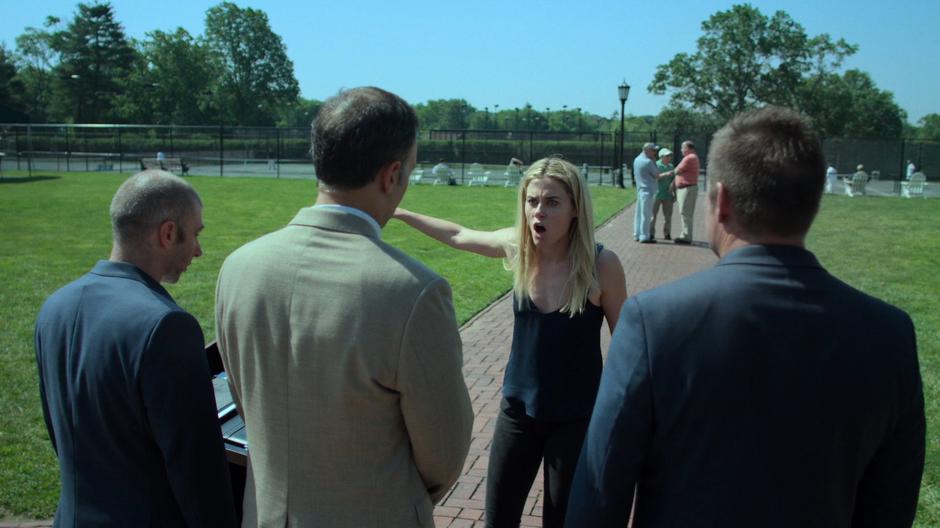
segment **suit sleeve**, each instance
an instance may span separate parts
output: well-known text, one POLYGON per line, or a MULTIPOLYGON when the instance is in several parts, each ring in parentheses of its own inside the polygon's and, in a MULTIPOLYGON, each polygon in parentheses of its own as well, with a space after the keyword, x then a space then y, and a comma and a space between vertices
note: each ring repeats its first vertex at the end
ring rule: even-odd
POLYGON ((912 323, 908 317, 909 337, 899 347, 907 361, 898 385, 904 392, 901 399, 898 420, 866 468, 859 484, 853 517, 852 527, 911 526, 914 520, 925 459, 926 428, 923 389, 917 357, 916 339, 912 323))
POLYGON ((191 526, 235 526, 235 514, 232 491, 205 351, 202 332, 195 318, 184 312, 171 312, 164 317, 154 329, 143 357, 140 372, 141 390, 149 422, 156 442, 163 455, 169 481, 187 524, 191 526))
POLYGON ((650 443, 654 429, 649 358, 640 308, 635 298, 630 298, 623 306, 610 346, 597 398, 572 485, 565 525, 572 527, 622 527, 627 525, 630 516, 634 492, 650 443))
POLYGON ((399 358, 398 387, 401 397, 401 409, 412 446, 415 462, 433 503, 440 501, 459 476, 469 449, 473 422, 473 414, 468 393, 462 373, 462 347, 451 299, 450 286, 442 279, 438 279, 428 285, 418 298, 406 326, 399 358))
POLYGON ((226 306, 223 279, 224 281, 224 264, 220 271, 216 286, 215 299, 215 327, 217 344, 224 367, 227 374, 227 384, 238 414, 244 419, 244 409, 242 405, 241 394, 235 381, 240 375, 238 371, 238 365, 228 353, 230 341, 234 336, 229 336, 224 323, 228 320, 226 306))
POLYGON ((41 320, 37 322, 34 334, 34 345, 36 354, 37 366, 39 377, 39 390, 44 420, 54 452, 58 455, 58 450, 53 426, 47 399, 45 387, 45 379, 43 375, 43 355, 40 331, 41 325, 41 320))

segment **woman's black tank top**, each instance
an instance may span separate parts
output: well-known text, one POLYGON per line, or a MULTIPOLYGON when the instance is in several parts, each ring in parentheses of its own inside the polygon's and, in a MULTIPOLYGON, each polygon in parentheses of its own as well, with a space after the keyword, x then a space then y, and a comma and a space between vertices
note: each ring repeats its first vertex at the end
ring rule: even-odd
POLYGON ((529 417, 549 421, 560 421, 590 416, 600 381, 602 362, 600 346, 600 331, 604 314, 603 309, 587 301, 583 312, 574 316, 559 312, 541 313, 528 297, 521 302, 513 299, 514 329, 510 356, 503 383, 503 395, 513 407, 522 407, 529 417))

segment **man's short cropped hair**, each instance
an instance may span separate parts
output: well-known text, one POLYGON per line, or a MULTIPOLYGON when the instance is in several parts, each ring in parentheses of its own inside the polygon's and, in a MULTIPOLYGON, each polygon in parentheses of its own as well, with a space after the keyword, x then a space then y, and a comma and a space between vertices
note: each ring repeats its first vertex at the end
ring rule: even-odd
POLYGON ((377 173, 385 164, 395 161, 405 162, 410 151, 416 140, 418 121, 416 113, 408 103, 396 95, 375 87, 364 87, 342 91, 325 102, 313 122, 311 135, 312 155, 317 177, 323 183, 341 190, 349 190, 361 188, 373 181, 377 173))
POLYGON ((818 210, 825 181, 826 168, 820 140, 810 127, 806 119, 793 110, 777 107, 766 107, 736 116, 714 135, 708 154, 709 197, 713 205, 717 194, 717 183, 722 183, 728 193, 731 205, 741 226, 751 235, 772 234, 788 236, 807 232, 818 210))
POLYGON ((186 239, 188 226, 183 221, 198 207, 202 207, 202 202, 194 188, 185 180, 168 172, 157 170, 146 170, 129 177, 119 188, 111 201, 110 212, 114 241, 127 247, 139 247, 151 231, 167 220, 173 221, 177 226, 180 240, 186 239))

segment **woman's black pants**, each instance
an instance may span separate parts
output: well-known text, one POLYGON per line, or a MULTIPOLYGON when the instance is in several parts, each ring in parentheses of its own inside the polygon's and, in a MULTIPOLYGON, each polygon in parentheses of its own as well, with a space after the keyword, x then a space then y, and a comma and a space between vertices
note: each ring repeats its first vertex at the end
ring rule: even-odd
POLYGON ((496 422, 493 440, 491 444, 487 478, 485 509, 486 528, 519 527, 528 494, 536 476, 540 465, 544 458, 543 528, 563 527, 570 487, 590 417, 564 422, 548 422, 534 419, 513 408, 504 400, 496 422))

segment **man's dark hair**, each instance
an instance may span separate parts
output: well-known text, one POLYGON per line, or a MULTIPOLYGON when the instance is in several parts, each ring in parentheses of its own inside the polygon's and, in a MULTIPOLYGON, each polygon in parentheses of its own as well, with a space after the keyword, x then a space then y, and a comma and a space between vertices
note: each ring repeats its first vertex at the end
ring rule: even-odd
POLYGON ((793 110, 777 107, 767 107, 738 115, 714 135, 708 154, 709 197, 713 205, 717 195, 717 183, 723 184, 741 226, 751 235, 772 234, 787 236, 807 232, 818 210, 825 181, 826 168, 820 140, 810 127, 806 119, 793 110))
POLYGON ((373 87, 363 87, 342 91, 325 102, 313 122, 311 134, 312 155, 317 178, 329 186, 344 190, 358 189, 370 183, 383 165, 394 161, 405 162, 411 148, 415 144, 418 125, 418 118, 412 107, 405 101, 392 93, 373 87))

